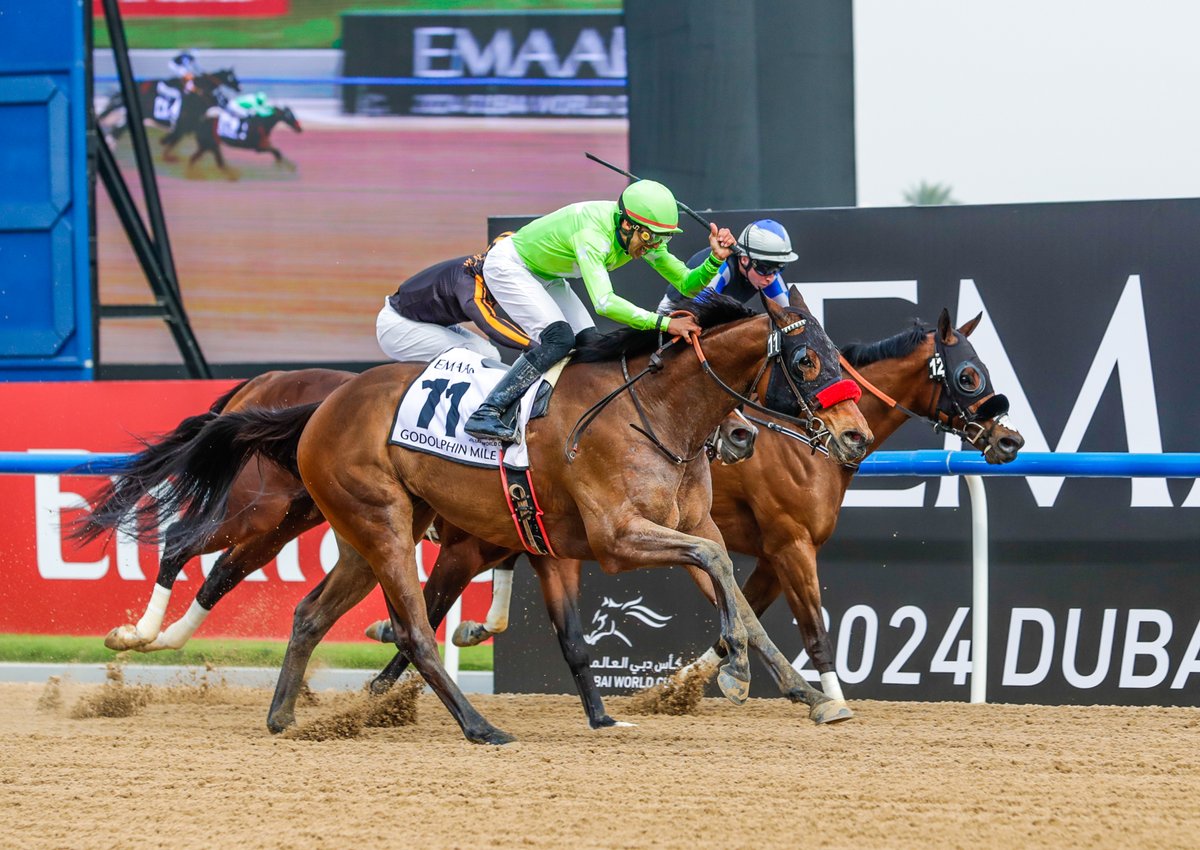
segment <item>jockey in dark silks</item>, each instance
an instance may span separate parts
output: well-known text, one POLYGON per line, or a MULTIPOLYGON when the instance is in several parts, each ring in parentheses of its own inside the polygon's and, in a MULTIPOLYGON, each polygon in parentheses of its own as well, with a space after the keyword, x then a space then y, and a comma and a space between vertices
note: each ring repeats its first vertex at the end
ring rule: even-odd
MULTIPOLYGON (((760 294, 784 307, 788 306, 788 291, 782 275, 785 265, 799 258, 792 248, 790 237, 782 225, 770 218, 751 222, 742 232, 734 249, 734 254, 723 263, 708 288, 744 302, 760 294)), ((679 296, 678 291, 668 288, 658 308, 660 314, 669 313, 679 296)), ((708 251, 700 251, 688 260, 688 266, 695 269, 708 257, 708 251)))
POLYGON ((464 431, 478 438, 513 442, 515 427, 501 419, 501 414, 553 364, 567 355, 575 344, 577 335, 595 333, 593 320, 567 280, 581 278, 597 313, 633 328, 662 330, 677 336, 700 332, 692 316, 666 317, 638 307, 615 293, 608 273, 634 259, 644 259, 685 297, 699 292, 713 277, 735 244, 731 232, 710 225, 710 258, 693 270, 667 251, 666 243, 678 232, 678 207, 670 189, 655 181, 639 180, 626 187, 618 202, 594 201, 573 204, 534 220, 491 248, 482 267, 487 288, 516 324, 537 343, 519 358, 465 424, 464 431))
POLYGON ((493 344, 521 350, 527 349, 532 342, 521 330, 499 314, 494 300, 484 285, 481 272, 485 253, 455 258, 431 266, 404 281, 386 301, 377 318, 377 338, 384 353, 395 361, 429 361, 450 347, 466 347, 486 357, 500 361, 499 351, 493 344), (457 325, 470 321, 486 335, 486 339, 457 325))

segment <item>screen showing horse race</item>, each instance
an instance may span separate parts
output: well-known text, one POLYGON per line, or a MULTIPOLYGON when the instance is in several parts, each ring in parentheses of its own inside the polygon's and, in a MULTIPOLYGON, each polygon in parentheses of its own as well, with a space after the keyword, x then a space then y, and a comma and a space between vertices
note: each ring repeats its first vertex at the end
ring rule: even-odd
MULTIPOLYGON (((523 4, 519 12, 438 12, 445 4, 394 3, 389 0, 248 0, 220 3, 149 1, 119 4, 183 300, 204 355, 212 365, 383 361, 375 334, 376 314, 401 281, 438 262, 484 249, 489 215, 536 215, 579 200, 615 199, 627 181, 584 158, 585 150, 624 167, 627 163, 625 29, 618 1, 600 0, 568 14, 557 4, 523 4)), ((151 291, 107 193, 96 189, 98 282, 101 304, 152 303, 151 291)), ((132 147, 101 2, 95 3, 95 113, 135 198, 142 192, 132 147)), ((176 364, 182 360, 163 321, 106 317, 100 328, 100 361, 105 364, 176 364)))

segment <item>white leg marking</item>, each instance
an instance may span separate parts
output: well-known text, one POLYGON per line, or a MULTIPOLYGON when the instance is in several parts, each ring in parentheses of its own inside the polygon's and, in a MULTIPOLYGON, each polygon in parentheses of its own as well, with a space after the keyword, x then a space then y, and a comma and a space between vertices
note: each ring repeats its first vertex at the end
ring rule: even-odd
POLYGON ((208 616, 209 612, 194 600, 189 609, 181 619, 172 624, 153 642, 142 649, 146 651, 153 651, 165 649, 178 649, 182 648, 208 616))
POLYGON ((497 634, 505 631, 508 625, 513 577, 513 570, 494 570, 493 575, 493 599, 484 626, 491 634, 497 634))
POLYGON ((159 635, 172 591, 155 583, 150 600, 145 612, 138 622, 135 627, 138 636, 147 640, 153 640, 159 635))
POLYGON ((820 677, 822 690, 825 694, 833 699, 844 702, 844 698, 839 681, 835 672, 831 671, 826 673, 822 673, 820 677))

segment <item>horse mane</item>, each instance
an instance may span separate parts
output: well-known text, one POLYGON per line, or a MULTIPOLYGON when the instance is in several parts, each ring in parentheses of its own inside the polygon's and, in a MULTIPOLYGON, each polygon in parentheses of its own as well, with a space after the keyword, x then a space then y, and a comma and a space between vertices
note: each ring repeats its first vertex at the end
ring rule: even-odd
POLYGON ((872 343, 851 343, 841 348, 841 353, 850 364, 856 368, 868 365, 884 359, 900 358, 912 353, 932 330, 922 325, 917 319, 912 328, 887 338, 872 343))
MULTIPOLYGON (((661 345, 659 332, 653 329, 643 330, 624 328, 601 335, 593 342, 577 348, 571 363, 589 363, 613 361, 623 356, 631 357, 652 352, 661 345)), ((704 291, 696 297, 673 303, 674 309, 686 310, 695 315, 698 323, 706 329, 756 315, 753 311, 731 297, 711 291, 704 291)))

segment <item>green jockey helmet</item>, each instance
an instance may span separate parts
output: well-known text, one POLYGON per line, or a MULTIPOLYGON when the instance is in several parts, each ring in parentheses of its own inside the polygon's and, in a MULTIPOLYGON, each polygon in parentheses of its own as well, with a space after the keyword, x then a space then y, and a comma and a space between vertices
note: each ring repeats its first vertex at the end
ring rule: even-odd
POLYGON ((638 180, 627 187, 622 193, 618 202, 621 213, 628 220, 653 232, 663 234, 674 234, 683 232, 678 226, 679 212, 677 203, 671 191, 663 184, 650 180, 638 180))

